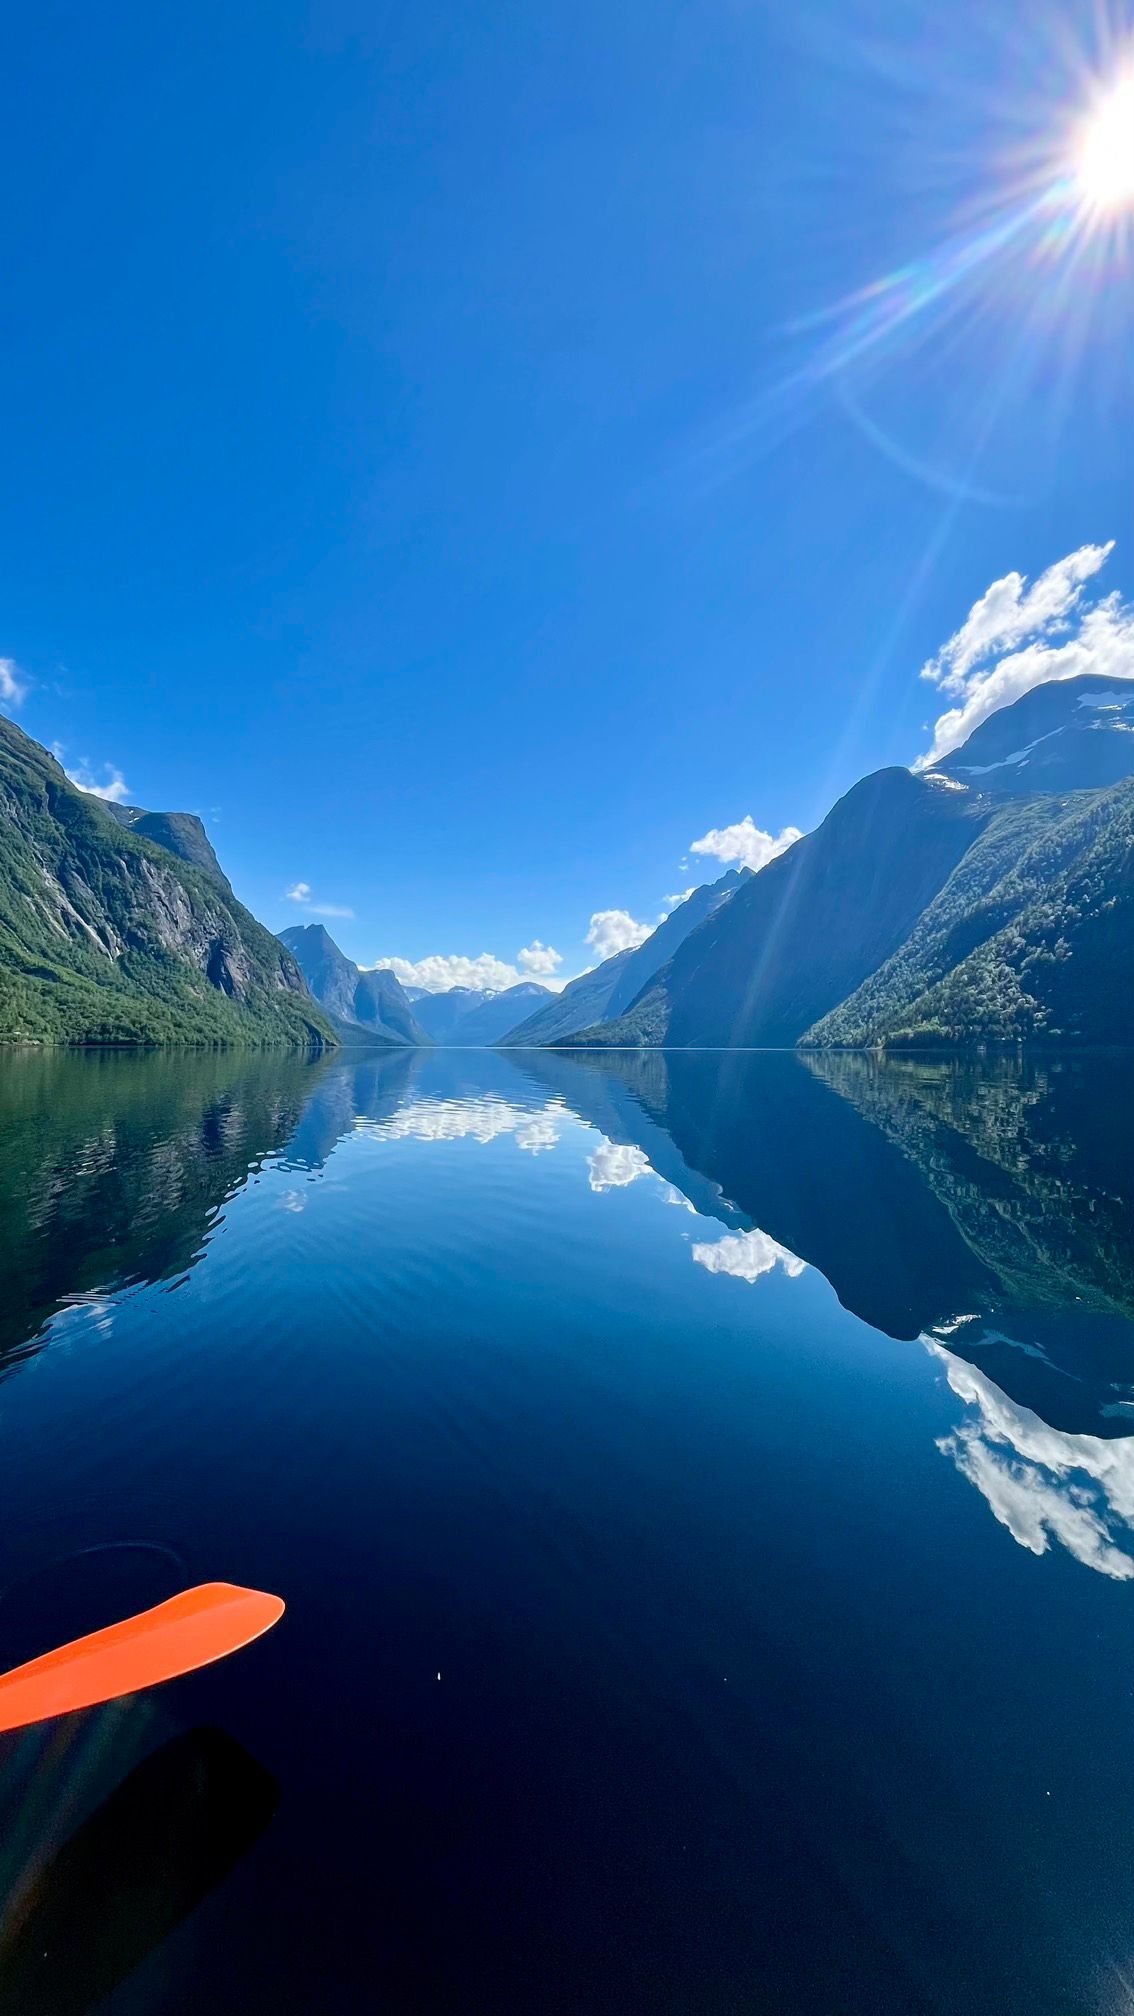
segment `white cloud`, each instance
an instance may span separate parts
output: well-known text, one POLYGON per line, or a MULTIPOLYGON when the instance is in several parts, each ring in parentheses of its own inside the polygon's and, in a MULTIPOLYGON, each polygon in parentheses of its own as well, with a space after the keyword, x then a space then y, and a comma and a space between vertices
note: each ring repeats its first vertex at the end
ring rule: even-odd
POLYGON ((592 914, 585 942, 594 947, 600 961, 626 949, 632 949, 643 943, 651 934, 655 925, 637 922, 625 909, 609 909, 592 914))
POLYGON ((543 979, 553 976, 563 961, 563 955, 537 938, 529 946, 521 949, 516 957, 518 966, 526 975, 543 979))
POLYGON ((331 903, 317 902, 313 901, 311 886, 304 881, 299 881, 285 892, 285 900, 295 903, 309 910, 315 915, 337 918, 353 918, 355 913, 351 908, 331 903))
POLYGON ((920 676, 959 702, 936 720, 931 748, 916 761, 915 769, 925 769, 957 748, 987 717, 1040 684, 1084 675, 1134 677, 1134 608, 1116 592, 1096 601, 1085 600, 1084 587, 1103 567, 1114 547, 1111 541, 1105 545, 1086 545, 1053 565, 1028 586, 1026 578, 1015 571, 995 582, 971 609, 964 624, 923 668, 920 676))
POLYGON ((724 864, 736 864, 757 872, 803 837, 801 831, 793 826, 785 827, 777 837, 757 827, 749 814, 741 820, 722 829, 713 829, 690 844, 690 853, 715 857, 724 864))
POLYGON ((762 1276, 772 1272, 778 1264, 789 1277, 796 1278, 806 1270, 806 1263, 759 1229, 754 1229, 745 1233, 729 1235, 714 1243, 697 1243, 691 1248, 694 1261, 712 1273, 723 1274, 752 1283, 762 1276))
POLYGON ((695 892, 697 885, 691 885, 683 891, 669 894, 663 897, 663 902, 665 906, 665 915, 669 915, 695 892))
POLYGON ((1134 1527, 1134 1439, 1111 1440, 1056 1430, 1010 1399, 983 1374, 930 1338, 922 1339, 928 1351, 944 1365, 950 1388, 977 1413, 965 1419, 953 1435, 941 1438, 937 1445, 985 1498, 994 1516, 1021 1546, 1041 1557, 1055 1540, 1084 1565, 1117 1580, 1134 1580, 1134 1557, 1117 1542, 1134 1527))
POLYGON ((588 1158, 589 1184, 593 1192, 600 1193, 615 1188, 625 1187, 642 1177, 653 1173, 651 1164, 642 1150, 635 1145, 615 1143, 604 1138, 598 1149, 588 1158))
MULTIPOLYGON (((86 758, 82 758, 72 770, 64 765, 64 774, 75 787, 86 794, 111 802, 120 803, 127 801, 130 794, 121 771, 112 764, 103 765, 104 775, 101 780, 95 777, 86 758)), ((52 748, 57 760, 63 763, 63 753, 60 743, 53 743, 52 748)))
POLYGON ((6 657, 0 657, 0 701, 13 707, 19 707, 26 697, 27 683, 15 661, 6 657))
POLYGON ((993 653, 1060 628, 1081 600, 1083 584, 1101 569, 1113 549, 1113 540, 1104 546, 1087 545, 1048 568, 1029 588, 1025 577, 1015 570, 993 583, 972 607, 964 624, 922 669, 921 676, 948 691, 963 692, 969 673, 993 653))
POLYGON ((443 992, 457 986, 493 992, 498 992, 515 985, 525 976, 513 965, 486 952, 474 957, 463 955, 430 955, 418 961, 412 961, 396 956, 383 957, 375 960, 367 970, 390 969, 404 985, 419 987, 429 992, 443 992))
POLYGON ((562 964, 562 955, 537 939, 518 953, 518 965, 485 952, 475 956, 433 954, 414 962, 395 955, 380 957, 361 970, 391 970, 403 985, 417 987, 431 993, 445 992, 454 987, 470 988, 491 993, 501 992, 526 980, 536 979, 555 993, 568 982, 556 975, 555 968, 562 964))

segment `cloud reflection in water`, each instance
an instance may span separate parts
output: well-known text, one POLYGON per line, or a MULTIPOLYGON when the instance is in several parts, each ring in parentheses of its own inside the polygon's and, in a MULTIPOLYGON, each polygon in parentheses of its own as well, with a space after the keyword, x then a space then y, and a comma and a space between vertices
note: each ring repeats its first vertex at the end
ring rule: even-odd
POLYGON ((976 1413, 967 1415, 953 1434, 939 1439, 938 1447, 985 1498, 994 1516, 1021 1546, 1041 1557, 1055 1540, 1084 1565, 1117 1580, 1134 1580, 1134 1557, 1117 1542, 1134 1528, 1134 1439, 1110 1440, 1050 1428, 1036 1415, 1008 1398, 980 1371, 928 1337, 923 1339, 928 1352, 943 1363, 950 1388, 976 1413))
POLYGON ((729 1235, 717 1242, 694 1244, 691 1250, 694 1261, 712 1273, 723 1274, 752 1283, 780 1267, 789 1278, 797 1278, 806 1270, 806 1263, 758 1228, 747 1232, 729 1235))

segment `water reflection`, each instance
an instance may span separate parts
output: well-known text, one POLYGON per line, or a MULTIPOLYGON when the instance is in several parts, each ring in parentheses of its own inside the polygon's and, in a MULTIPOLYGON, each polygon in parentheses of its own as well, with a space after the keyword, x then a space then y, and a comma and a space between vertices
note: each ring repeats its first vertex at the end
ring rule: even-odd
POLYGON ((195 1263, 225 1201, 293 1136, 325 1063, 288 1056, 228 1054, 21 1053, 0 1056, 0 1279, 5 1284, 0 1317, 0 1376, 53 1335, 79 1324, 97 1336, 110 1334, 116 1296, 137 1285, 175 1280, 195 1263))
MULTIPOLYGON (((35 1119, 0 1132, 10 1269, 6 1337, 60 1345, 3 1392, 6 1519, 0 1637, 12 1662, 85 1626, 65 1608, 76 1585, 103 1619, 144 1605, 109 1603, 103 1576, 163 1573, 171 1544, 192 1580, 228 1574, 286 1594, 289 1621, 255 1654, 190 1677, 164 1710, 227 1725, 285 1785, 276 1820, 227 1885, 126 1991, 139 2011, 369 2008, 660 2010, 1087 2012, 1105 2007, 1128 1951, 1134 1767, 1128 1765, 1134 1495, 1128 1067, 1103 1060, 981 1067, 908 1060, 467 1054, 324 1060, 137 1059, 111 1088, 101 1059, 40 1060, 0 1059, 2 1110, 35 1119)), ((41 1846, 36 1801, 17 1801, 23 1853, 0 1809, 0 1866, 44 1868, 111 1787, 102 1778, 41 1846)))
POLYGON ((1134 1443, 1134 1156, 1123 1117, 1131 1110, 1134 1068, 1127 1057, 985 1062, 836 1056, 699 1057, 678 1054, 526 1060, 576 1108, 623 1135, 599 1153, 636 1174, 649 1165, 633 1137, 661 1123, 682 1157, 751 1220, 749 1230, 693 1245, 693 1259, 709 1271, 753 1282, 777 1268, 796 1276, 808 1261, 824 1272, 845 1306, 893 1337, 922 1337, 968 1412, 940 1446, 1020 1545, 1041 1556, 1055 1543, 1085 1565, 1116 1580, 1134 1578, 1134 1443))
POLYGON ((1058 1431, 1011 1400, 974 1366, 955 1357, 940 1344, 927 1340, 927 1348, 944 1366, 950 1388, 975 1412, 966 1415, 954 1434, 939 1439, 938 1447, 980 1492, 997 1519, 1022 1547, 1043 1556, 1054 1540, 1082 1563, 1117 1580, 1134 1579, 1134 1556, 1126 1548, 1134 1545, 1134 1443, 1058 1431))
POLYGON ((924 1341, 965 1412, 941 1447, 1020 1544, 1039 1554, 1056 1544, 1109 1577, 1130 1578, 1134 1479, 1125 1462, 1134 1423, 1134 1159, 1128 1135, 1134 1064, 1128 1057, 971 1061, 850 1056, 407 1052, 322 1060, 261 1057, 7 1057, 0 1064, 0 1260, 7 1290, 0 1326, 0 1366, 81 1325, 92 1339, 112 1333, 117 1300, 136 1283, 175 1282, 201 1258, 224 1201, 270 1162, 309 1181, 281 1184, 275 1208, 299 1216, 309 1205, 310 1184, 348 1136, 384 1143, 513 1145, 533 1160, 555 1151, 567 1127, 586 1128, 585 1179, 594 1194, 624 1193, 648 1177, 700 1221, 689 1237, 692 1262, 707 1274, 745 1283, 820 1271, 848 1310, 890 1337, 924 1341))
POLYGON ((647 1157, 641 1149, 632 1145, 604 1139, 588 1160, 590 1189, 597 1193, 612 1189, 623 1188, 643 1177, 654 1173, 647 1157))
POLYGON ((756 1278, 779 1260, 788 1273, 805 1263, 821 1271, 846 1308, 891 1337, 934 1339, 1038 1418, 1068 1433, 1118 1440, 1134 1431, 1134 1153, 1124 1121, 1134 1094, 1134 1062, 1128 1057, 992 1063, 780 1054, 608 1053, 604 1058, 526 1052, 524 1067, 608 1138, 599 1160, 638 1171, 648 1164, 705 1215, 727 1224, 735 1239, 697 1247, 697 1261, 711 1271, 756 1278))
POLYGON ((746 1233, 729 1235, 713 1243, 695 1243, 692 1248, 692 1259, 711 1273, 727 1275, 751 1283, 780 1267, 787 1277, 796 1278, 804 1272, 806 1263, 759 1229, 754 1229, 746 1233))

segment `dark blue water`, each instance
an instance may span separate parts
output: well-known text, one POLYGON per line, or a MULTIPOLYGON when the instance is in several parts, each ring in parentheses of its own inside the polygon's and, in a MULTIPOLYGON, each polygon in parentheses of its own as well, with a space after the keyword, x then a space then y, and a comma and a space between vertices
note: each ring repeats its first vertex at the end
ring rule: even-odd
POLYGON ((145 1697, 0 1743, 0 2010, 41 2012, 638 2012, 1116 2012, 1134 2007, 1134 1172, 1129 1060, 957 1065, 764 1055, 567 1057, 461 1052, 331 1059, 7 1056, 0 1060, 0 1665, 204 1579, 246 1581, 287 1599, 281 1626, 236 1658, 145 1697))

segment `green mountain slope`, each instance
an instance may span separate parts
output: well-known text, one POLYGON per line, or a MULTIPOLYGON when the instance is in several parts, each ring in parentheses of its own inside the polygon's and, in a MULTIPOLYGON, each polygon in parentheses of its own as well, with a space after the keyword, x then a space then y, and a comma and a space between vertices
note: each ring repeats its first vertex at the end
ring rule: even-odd
POLYGON ((802 1040, 810 1046, 857 1047, 899 1042, 1079 1036, 1101 1041, 1127 1041, 1128 1025, 1122 995, 1129 990, 1134 949, 1130 896, 1134 780, 1107 789, 1014 801, 998 811, 895 955, 834 1011, 818 1021, 802 1040))
POLYGON ((73 788, 52 756, 8 721, 0 718, 0 1040, 122 1044, 147 1043, 320 1045, 334 1041, 333 1030, 310 996, 295 963, 277 940, 236 901, 222 880, 118 822, 102 802, 73 788))
POLYGON ((805 1040, 820 1046, 1066 1040, 1103 1044, 1129 1043, 1134 1032, 1134 779, 1106 791, 1073 793, 1065 799, 1033 802, 997 820, 924 916, 907 946, 834 1014, 817 1023, 805 1040))

